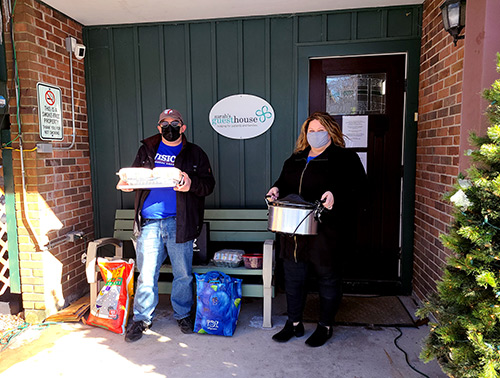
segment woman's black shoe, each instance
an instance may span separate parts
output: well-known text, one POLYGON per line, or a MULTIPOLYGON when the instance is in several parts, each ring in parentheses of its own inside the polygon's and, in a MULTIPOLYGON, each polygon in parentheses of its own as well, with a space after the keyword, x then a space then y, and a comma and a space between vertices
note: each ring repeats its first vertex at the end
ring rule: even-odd
POLYGON ((277 342, 286 342, 290 340, 293 336, 298 337, 302 337, 304 334, 304 327, 302 322, 299 322, 299 324, 295 326, 292 324, 294 323, 288 320, 287 321, 283 329, 279 332, 272 336, 272 339, 277 342))
POLYGON ((319 347, 325 344, 326 341, 332 336, 333 330, 331 326, 329 328, 325 326, 318 324, 316 329, 314 333, 307 339, 305 343, 310 346, 313 347, 319 347))

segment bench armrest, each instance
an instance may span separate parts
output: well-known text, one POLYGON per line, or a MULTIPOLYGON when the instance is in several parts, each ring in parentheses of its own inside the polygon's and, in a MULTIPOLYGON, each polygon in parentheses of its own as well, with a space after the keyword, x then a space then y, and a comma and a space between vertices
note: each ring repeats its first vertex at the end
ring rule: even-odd
POLYGON ((271 311, 272 309, 272 281, 274 265, 274 244, 273 240, 269 239, 264 241, 263 250, 263 268, 262 272, 263 284, 263 327, 267 328, 272 327, 271 311))
POLYGON ((274 265, 274 241, 270 239, 264 241, 263 250, 263 280, 264 287, 271 287, 274 265))

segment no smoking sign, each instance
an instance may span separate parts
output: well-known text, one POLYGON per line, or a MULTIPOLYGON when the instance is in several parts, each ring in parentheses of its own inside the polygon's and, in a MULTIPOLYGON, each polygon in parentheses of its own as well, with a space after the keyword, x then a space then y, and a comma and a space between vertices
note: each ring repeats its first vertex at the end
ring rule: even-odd
POLYGON ((45 98, 46 102, 49 106, 53 106, 55 103, 55 97, 54 93, 50 90, 48 90, 45 94, 45 98))
POLYGON ((38 104, 39 126, 40 138, 43 140, 55 140, 60 141, 64 139, 63 128, 62 103, 61 88, 52 85, 41 83, 37 83, 37 98, 38 104))

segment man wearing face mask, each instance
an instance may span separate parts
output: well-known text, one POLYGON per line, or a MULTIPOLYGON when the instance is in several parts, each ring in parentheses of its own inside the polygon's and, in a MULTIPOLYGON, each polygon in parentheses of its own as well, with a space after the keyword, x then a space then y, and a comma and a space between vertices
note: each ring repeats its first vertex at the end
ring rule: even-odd
POLYGON ((288 319, 283 329, 273 336, 273 340, 283 343, 294 337, 301 337, 305 332, 302 319, 307 294, 306 287, 306 280, 309 273, 313 272, 317 279, 320 301, 319 321, 316 329, 306 341, 307 346, 318 347, 324 344, 333 334, 332 326, 342 298, 342 273, 343 255, 349 252, 349 245, 355 238, 357 206, 362 200, 362 190, 366 185, 366 174, 358 156, 355 152, 346 148, 342 133, 338 125, 328 113, 315 112, 303 123, 294 153, 285 162, 279 177, 267 194, 272 200, 298 194, 304 200, 311 203, 321 199, 325 208, 321 216, 321 221, 318 225, 317 235, 298 235, 280 234, 280 256, 283 260, 288 319))
MULTIPOLYGON (((139 340, 145 330, 151 327, 154 311, 158 303, 158 280, 160 267, 168 255, 171 261, 173 277, 171 299, 174 317, 183 333, 193 333, 193 322, 191 316, 191 308, 193 304, 192 270, 193 240, 199 236, 203 224, 204 204, 205 197, 214 191, 215 182, 207 155, 200 147, 187 141, 185 136, 186 126, 179 111, 172 109, 166 109, 160 114, 157 128, 159 133, 143 140, 132 166, 149 168, 174 166, 181 171, 182 178, 177 186, 170 188, 136 189, 135 198, 135 212, 134 233, 137 238, 136 248, 137 264, 140 274, 138 278, 134 297, 133 320, 126 331, 125 340, 129 342, 139 340)), ((122 188, 125 184, 121 179, 117 186, 127 193, 133 189, 122 188)))

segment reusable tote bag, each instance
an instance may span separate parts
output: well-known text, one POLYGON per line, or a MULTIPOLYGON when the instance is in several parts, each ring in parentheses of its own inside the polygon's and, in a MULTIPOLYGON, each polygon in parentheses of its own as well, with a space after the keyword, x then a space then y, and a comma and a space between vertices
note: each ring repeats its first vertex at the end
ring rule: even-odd
POLYGON ((242 293, 241 288, 242 280, 231 277, 219 271, 211 271, 204 274, 199 274, 195 273, 197 293, 197 306, 194 332, 202 334, 207 334, 228 336, 232 336, 235 330, 240 310, 242 293))

